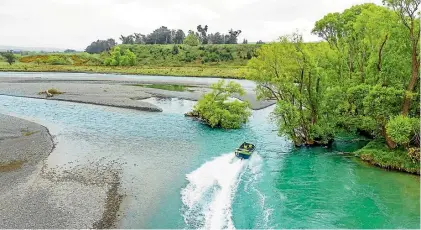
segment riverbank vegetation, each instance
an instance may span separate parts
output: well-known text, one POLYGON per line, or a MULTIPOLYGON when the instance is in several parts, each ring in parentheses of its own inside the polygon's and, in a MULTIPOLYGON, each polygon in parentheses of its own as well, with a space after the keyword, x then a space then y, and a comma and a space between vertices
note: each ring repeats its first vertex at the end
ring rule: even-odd
POLYGON ((227 77, 232 78, 244 78, 243 71, 249 59, 255 56, 257 50, 260 45, 253 44, 221 45, 204 45, 194 46, 179 44, 181 45, 156 45, 128 44, 126 45, 118 45, 108 52, 104 52, 100 54, 76 53, 59 53, 28 55, 17 57, 17 62, 12 65, 8 64, 3 60, 0 64, 0 71, 23 71, 46 72, 80 72, 113 73, 155 75, 227 77))
POLYGON ((248 102, 244 102, 233 98, 234 94, 244 95, 244 90, 240 84, 232 81, 226 82, 221 80, 216 83, 211 85, 212 92, 206 94, 197 102, 192 111, 186 114, 186 116, 197 118, 212 127, 220 127, 226 129, 236 129, 240 128, 242 124, 246 123, 251 115, 250 106, 248 102))
POLYGON ((241 30, 230 30, 226 33, 208 33, 208 26, 197 25, 197 32, 190 30, 186 37, 182 30, 174 30, 163 26, 146 35, 138 33, 120 37, 121 42, 119 46, 114 39, 98 40, 93 42, 84 50, 87 52, 73 52, 69 50, 63 53, 35 53, 22 52, 18 55, 9 52, 4 53, 0 61, 5 61, 12 57, 19 63, 12 65, 14 61, 8 65, 0 64, 0 71, 12 71, 83 72, 114 73, 187 76, 205 76, 239 78, 244 78, 242 70, 250 59, 255 55, 256 51, 262 43, 250 44, 245 39, 242 44, 237 44, 241 30))
POLYGON ((296 146, 326 144, 331 143, 339 132, 343 131, 363 134, 376 140, 356 154, 363 159, 381 167, 419 173, 414 169, 419 168, 419 158, 409 157, 408 152, 419 152, 420 132, 419 46, 420 20, 415 16, 421 1, 391 0, 384 0, 385 7, 372 4, 365 4, 353 6, 341 13, 330 13, 315 23, 313 33, 326 41, 313 44, 305 44, 300 34, 281 37, 279 42, 264 45, 257 51, 257 56, 249 61, 247 68, 247 78, 256 82, 258 95, 261 98, 278 100, 274 114, 279 127, 279 134, 289 137, 296 146))

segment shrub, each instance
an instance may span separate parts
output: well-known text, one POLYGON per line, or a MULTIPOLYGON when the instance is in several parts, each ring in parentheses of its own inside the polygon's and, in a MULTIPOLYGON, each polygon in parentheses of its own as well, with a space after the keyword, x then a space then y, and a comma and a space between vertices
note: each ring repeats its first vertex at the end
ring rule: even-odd
POLYGON ((406 144, 410 142, 411 135, 414 133, 413 127, 413 123, 410 117, 399 115, 394 117, 387 123, 386 128, 387 133, 391 138, 392 140, 398 144, 406 144))
POLYGON ((192 113, 200 118, 212 127, 221 127, 227 129, 236 129, 240 128, 242 124, 246 123, 251 113, 248 102, 244 102, 237 100, 228 100, 236 93, 243 95, 244 91, 239 83, 231 82, 227 83, 223 80, 221 80, 211 86, 212 90, 210 93, 204 95, 195 106, 192 113))

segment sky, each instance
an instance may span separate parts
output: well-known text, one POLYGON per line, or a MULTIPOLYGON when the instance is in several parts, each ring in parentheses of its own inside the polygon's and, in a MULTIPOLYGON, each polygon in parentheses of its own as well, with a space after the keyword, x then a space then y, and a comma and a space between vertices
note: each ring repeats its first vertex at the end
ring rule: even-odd
POLYGON ((267 42, 276 40, 279 36, 298 31, 303 34, 305 41, 312 41, 319 40, 316 36, 310 34, 315 22, 330 12, 340 12, 353 5, 368 2, 381 4, 381 0, 178 0, 174 1, 168 0, 0 0, 0 45, 28 47, 44 47, 82 50, 92 42, 98 39, 114 38, 117 42, 120 34, 127 35, 136 32, 146 34, 161 26, 166 26, 171 29, 196 30, 197 25, 208 25, 208 32, 226 32, 230 29, 242 30, 239 41, 245 38, 250 42, 262 40, 267 42))

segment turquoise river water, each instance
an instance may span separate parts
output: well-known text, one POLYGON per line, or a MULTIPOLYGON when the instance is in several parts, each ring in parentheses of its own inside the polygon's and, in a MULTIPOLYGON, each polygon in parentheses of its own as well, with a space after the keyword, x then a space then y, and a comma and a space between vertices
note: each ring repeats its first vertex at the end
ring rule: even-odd
POLYGON ((50 167, 60 166, 65 167, 86 166, 116 162, 121 166, 122 190, 126 196, 121 208, 125 214, 119 222, 119 228, 204 228, 208 229, 239 228, 420 228, 420 186, 419 177, 407 174, 386 171, 363 164, 353 157, 341 154, 342 151, 350 151, 359 147, 357 143, 336 142, 332 149, 316 148, 294 149, 288 141, 278 136, 269 118, 272 108, 254 111, 250 122, 241 129, 228 131, 213 129, 183 116, 195 102, 175 99, 147 99, 163 108, 163 113, 153 113, 91 105, 4 96, 0 96, 0 112, 28 119, 46 125, 55 136, 57 147, 48 159, 50 167), (248 160, 237 160, 231 151, 245 140, 256 144, 257 152, 248 160))

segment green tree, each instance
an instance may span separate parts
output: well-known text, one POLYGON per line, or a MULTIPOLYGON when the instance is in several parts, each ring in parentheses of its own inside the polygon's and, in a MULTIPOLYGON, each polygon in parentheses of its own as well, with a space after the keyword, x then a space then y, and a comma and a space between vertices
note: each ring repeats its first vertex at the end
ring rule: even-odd
POLYGON ((7 51, 9 52, 4 52, 0 54, 6 59, 6 61, 10 64, 8 65, 12 65, 16 60, 16 56, 12 53, 14 52, 7 51))
POLYGON ((198 38, 194 33, 193 31, 189 31, 189 34, 188 35, 183 41, 184 44, 192 46, 198 46, 200 43, 198 38))
POLYGON ((130 49, 126 49, 122 52, 120 47, 118 46, 114 48, 109 57, 105 59, 104 64, 110 66, 134 66, 136 63, 136 56, 130 49))
POLYGON ((420 61, 419 50, 420 31, 419 14, 418 10, 421 2, 420 0, 383 0, 383 3, 395 10, 399 16, 404 27, 408 30, 409 36, 407 40, 410 44, 411 48, 411 77, 408 84, 407 83, 406 91, 402 108, 402 114, 407 115, 410 109, 410 106, 412 99, 411 95, 414 91, 416 85, 419 80, 419 69, 420 61))
POLYGON ((111 48, 112 48, 117 45, 117 44, 114 39, 109 39, 105 40, 98 40, 91 43, 85 50, 88 53, 92 53, 90 54, 96 53, 100 53, 102 52, 111 50, 111 48))
POLYGON ((236 129, 240 128, 242 124, 246 123, 251 113, 248 102, 244 102, 237 100, 229 100, 236 94, 243 95, 244 91, 241 86, 241 85, 235 82, 231 81, 227 83, 223 80, 221 80, 211 86, 212 91, 203 96, 194 107, 192 114, 194 114, 200 118, 212 127, 221 127, 227 129, 236 129))
MULTIPOLYGON (((331 113, 335 114, 339 126, 352 130, 360 130, 384 138, 389 148, 396 148, 396 143, 385 130, 389 120, 400 113, 405 114, 405 101, 416 101, 415 106, 407 108, 412 116, 419 114, 419 87, 413 87, 410 91, 408 85, 414 78, 411 69, 411 54, 412 46, 405 27, 401 25, 399 14, 385 7, 369 4, 363 4, 354 6, 339 13, 331 13, 316 22, 313 32, 327 41, 331 49, 329 56, 331 67, 324 70, 329 77, 330 86, 326 91, 330 101, 335 101, 336 105, 330 108, 331 113)), ((415 25, 420 21, 414 20, 415 25)), ((407 17, 409 23, 411 17, 407 17)), ((390 1, 396 3, 401 1, 390 1)), ((412 1, 403 1, 407 3, 412 1)))
POLYGON ((122 56, 121 57, 120 65, 125 66, 134 66, 136 63, 136 56, 130 49, 126 49, 124 52, 124 55, 122 56))
POLYGON ((257 85, 258 98, 271 99, 276 99, 277 103, 274 114, 279 127, 279 134, 288 136, 298 146, 305 144, 327 144, 332 141, 335 130, 335 118, 325 109, 324 96, 325 77, 323 71, 323 54, 327 47, 323 43, 310 45, 304 45, 301 35, 295 34, 291 36, 284 36, 280 38, 280 42, 263 45, 258 52, 258 56, 250 60, 248 64, 247 79, 255 81, 257 85))
POLYGON ((200 40, 201 44, 208 44, 208 37, 207 35, 208 27, 206 24, 203 28, 201 25, 198 25, 197 28, 197 30, 199 34, 199 36, 198 36, 200 40))
POLYGON ((178 29, 175 33, 173 37, 173 43, 176 44, 182 44, 184 39, 185 39, 185 33, 182 31, 184 30, 178 29))

